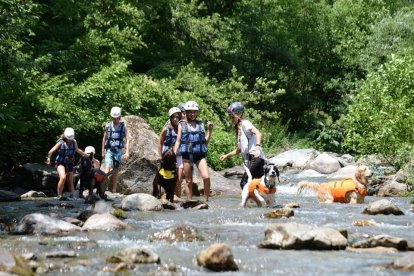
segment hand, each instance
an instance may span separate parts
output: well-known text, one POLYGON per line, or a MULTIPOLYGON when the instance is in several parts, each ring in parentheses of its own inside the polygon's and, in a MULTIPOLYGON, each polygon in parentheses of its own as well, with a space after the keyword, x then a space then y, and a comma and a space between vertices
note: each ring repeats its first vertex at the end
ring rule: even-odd
POLYGON ((222 154, 219 158, 220 161, 223 161, 227 159, 227 154, 223 155, 222 154))
POLYGON ((258 159, 260 156, 260 148, 258 147, 256 147, 254 155, 254 159, 258 159))
POLYGON ((207 126, 209 131, 212 131, 213 127, 214 126, 212 122, 208 121, 210 122, 207 122, 207 126))
POLYGON ((50 163, 50 158, 47 158, 46 163, 46 165, 50 165, 51 161, 50 163))
POLYGON ((125 153, 122 157, 124 159, 128 159, 129 157, 129 153, 125 153))

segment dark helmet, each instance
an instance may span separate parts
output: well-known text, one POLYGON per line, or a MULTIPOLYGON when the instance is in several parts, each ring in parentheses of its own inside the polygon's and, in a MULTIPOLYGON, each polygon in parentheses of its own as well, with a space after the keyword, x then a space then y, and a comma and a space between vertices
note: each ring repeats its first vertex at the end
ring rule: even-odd
POLYGON ((177 109, 178 107, 181 111, 182 112, 186 111, 185 110, 185 103, 180 103, 177 105, 177 109))
POLYGON ((233 102, 232 105, 231 103, 227 109, 227 113, 231 114, 236 113, 244 113, 245 109, 243 105, 239 102, 233 102))

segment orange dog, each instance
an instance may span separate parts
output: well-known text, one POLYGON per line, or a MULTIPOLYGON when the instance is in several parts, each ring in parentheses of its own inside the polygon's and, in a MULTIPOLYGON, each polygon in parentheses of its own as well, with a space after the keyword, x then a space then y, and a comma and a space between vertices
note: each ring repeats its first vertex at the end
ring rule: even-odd
POLYGON ((349 203, 353 204, 358 203, 363 203, 366 195, 366 186, 368 182, 369 177, 371 177, 372 173, 367 166, 361 165, 357 167, 354 177, 346 179, 319 184, 314 182, 307 181, 303 181, 299 182, 297 188, 299 193, 306 188, 310 188, 317 192, 318 199, 320 203, 332 203, 334 202, 349 203))

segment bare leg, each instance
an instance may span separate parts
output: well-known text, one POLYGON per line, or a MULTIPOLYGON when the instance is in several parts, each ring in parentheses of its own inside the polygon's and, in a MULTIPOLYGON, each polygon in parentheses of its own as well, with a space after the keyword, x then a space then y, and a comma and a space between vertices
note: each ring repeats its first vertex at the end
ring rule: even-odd
POLYGON ((183 178, 183 168, 177 168, 178 175, 177 180, 176 186, 175 189, 175 194, 179 199, 181 196, 181 185, 183 178))
POLYGON ((71 193, 74 192, 74 173, 72 172, 68 172, 70 173, 67 173, 68 182, 69 190, 71 193))
POLYGON ((184 161, 183 163, 184 167, 184 171, 186 183, 185 190, 185 194, 188 200, 191 200, 192 198, 193 177, 191 170, 191 163, 187 161, 184 161))
POLYGON ((114 193, 116 193, 117 187, 117 183, 119 174, 119 170, 118 169, 114 169, 114 171, 112 175, 111 180, 110 190, 114 193))
POLYGON ((112 167, 110 164, 109 166, 105 166, 104 168, 105 176, 105 182, 104 180, 105 184, 102 187, 102 192, 104 195, 107 188, 107 184, 110 188, 110 185, 108 185, 109 181, 110 180, 108 176, 105 175, 107 174, 111 171, 112 167))
POLYGON ((59 174, 59 179, 57 189, 57 194, 58 196, 62 196, 63 191, 66 180, 66 174, 65 167, 63 165, 59 165, 57 168, 58 176, 59 174))
POLYGON ((210 194, 210 179, 208 170, 208 166, 206 161, 204 157, 203 159, 198 162, 197 166, 199 170, 203 180, 204 188, 204 197, 206 202, 207 202, 210 194))

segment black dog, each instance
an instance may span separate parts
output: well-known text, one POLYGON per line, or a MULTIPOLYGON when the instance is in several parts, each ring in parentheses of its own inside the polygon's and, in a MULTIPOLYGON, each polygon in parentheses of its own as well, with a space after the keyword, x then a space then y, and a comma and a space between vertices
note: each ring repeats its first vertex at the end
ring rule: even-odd
POLYGON ((161 163, 161 167, 158 171, 153 181, 153 196, 159 198, 161 197, 160 186, 164 189, 166 193, 166 199, 173 203, 174 197, 174 193, 177 180, 176 167, 176 156, 171 149, 164 152, 162 158, 161 163))
POLYGON ((79 162, 80 176, 79 198, 83 198, 83 192, 84 190, 88 190, 89 192, 88 196, 85 200, 85 202, 90 203, 94 203, 93 190, 96 186, 98 194, 101 198, 105 199, 105 195, 103 194, 101 182, 98 182, 95 177, 96 171, 92 166, 92 162, 91 158, 87 156, 82 156, 79 162))

